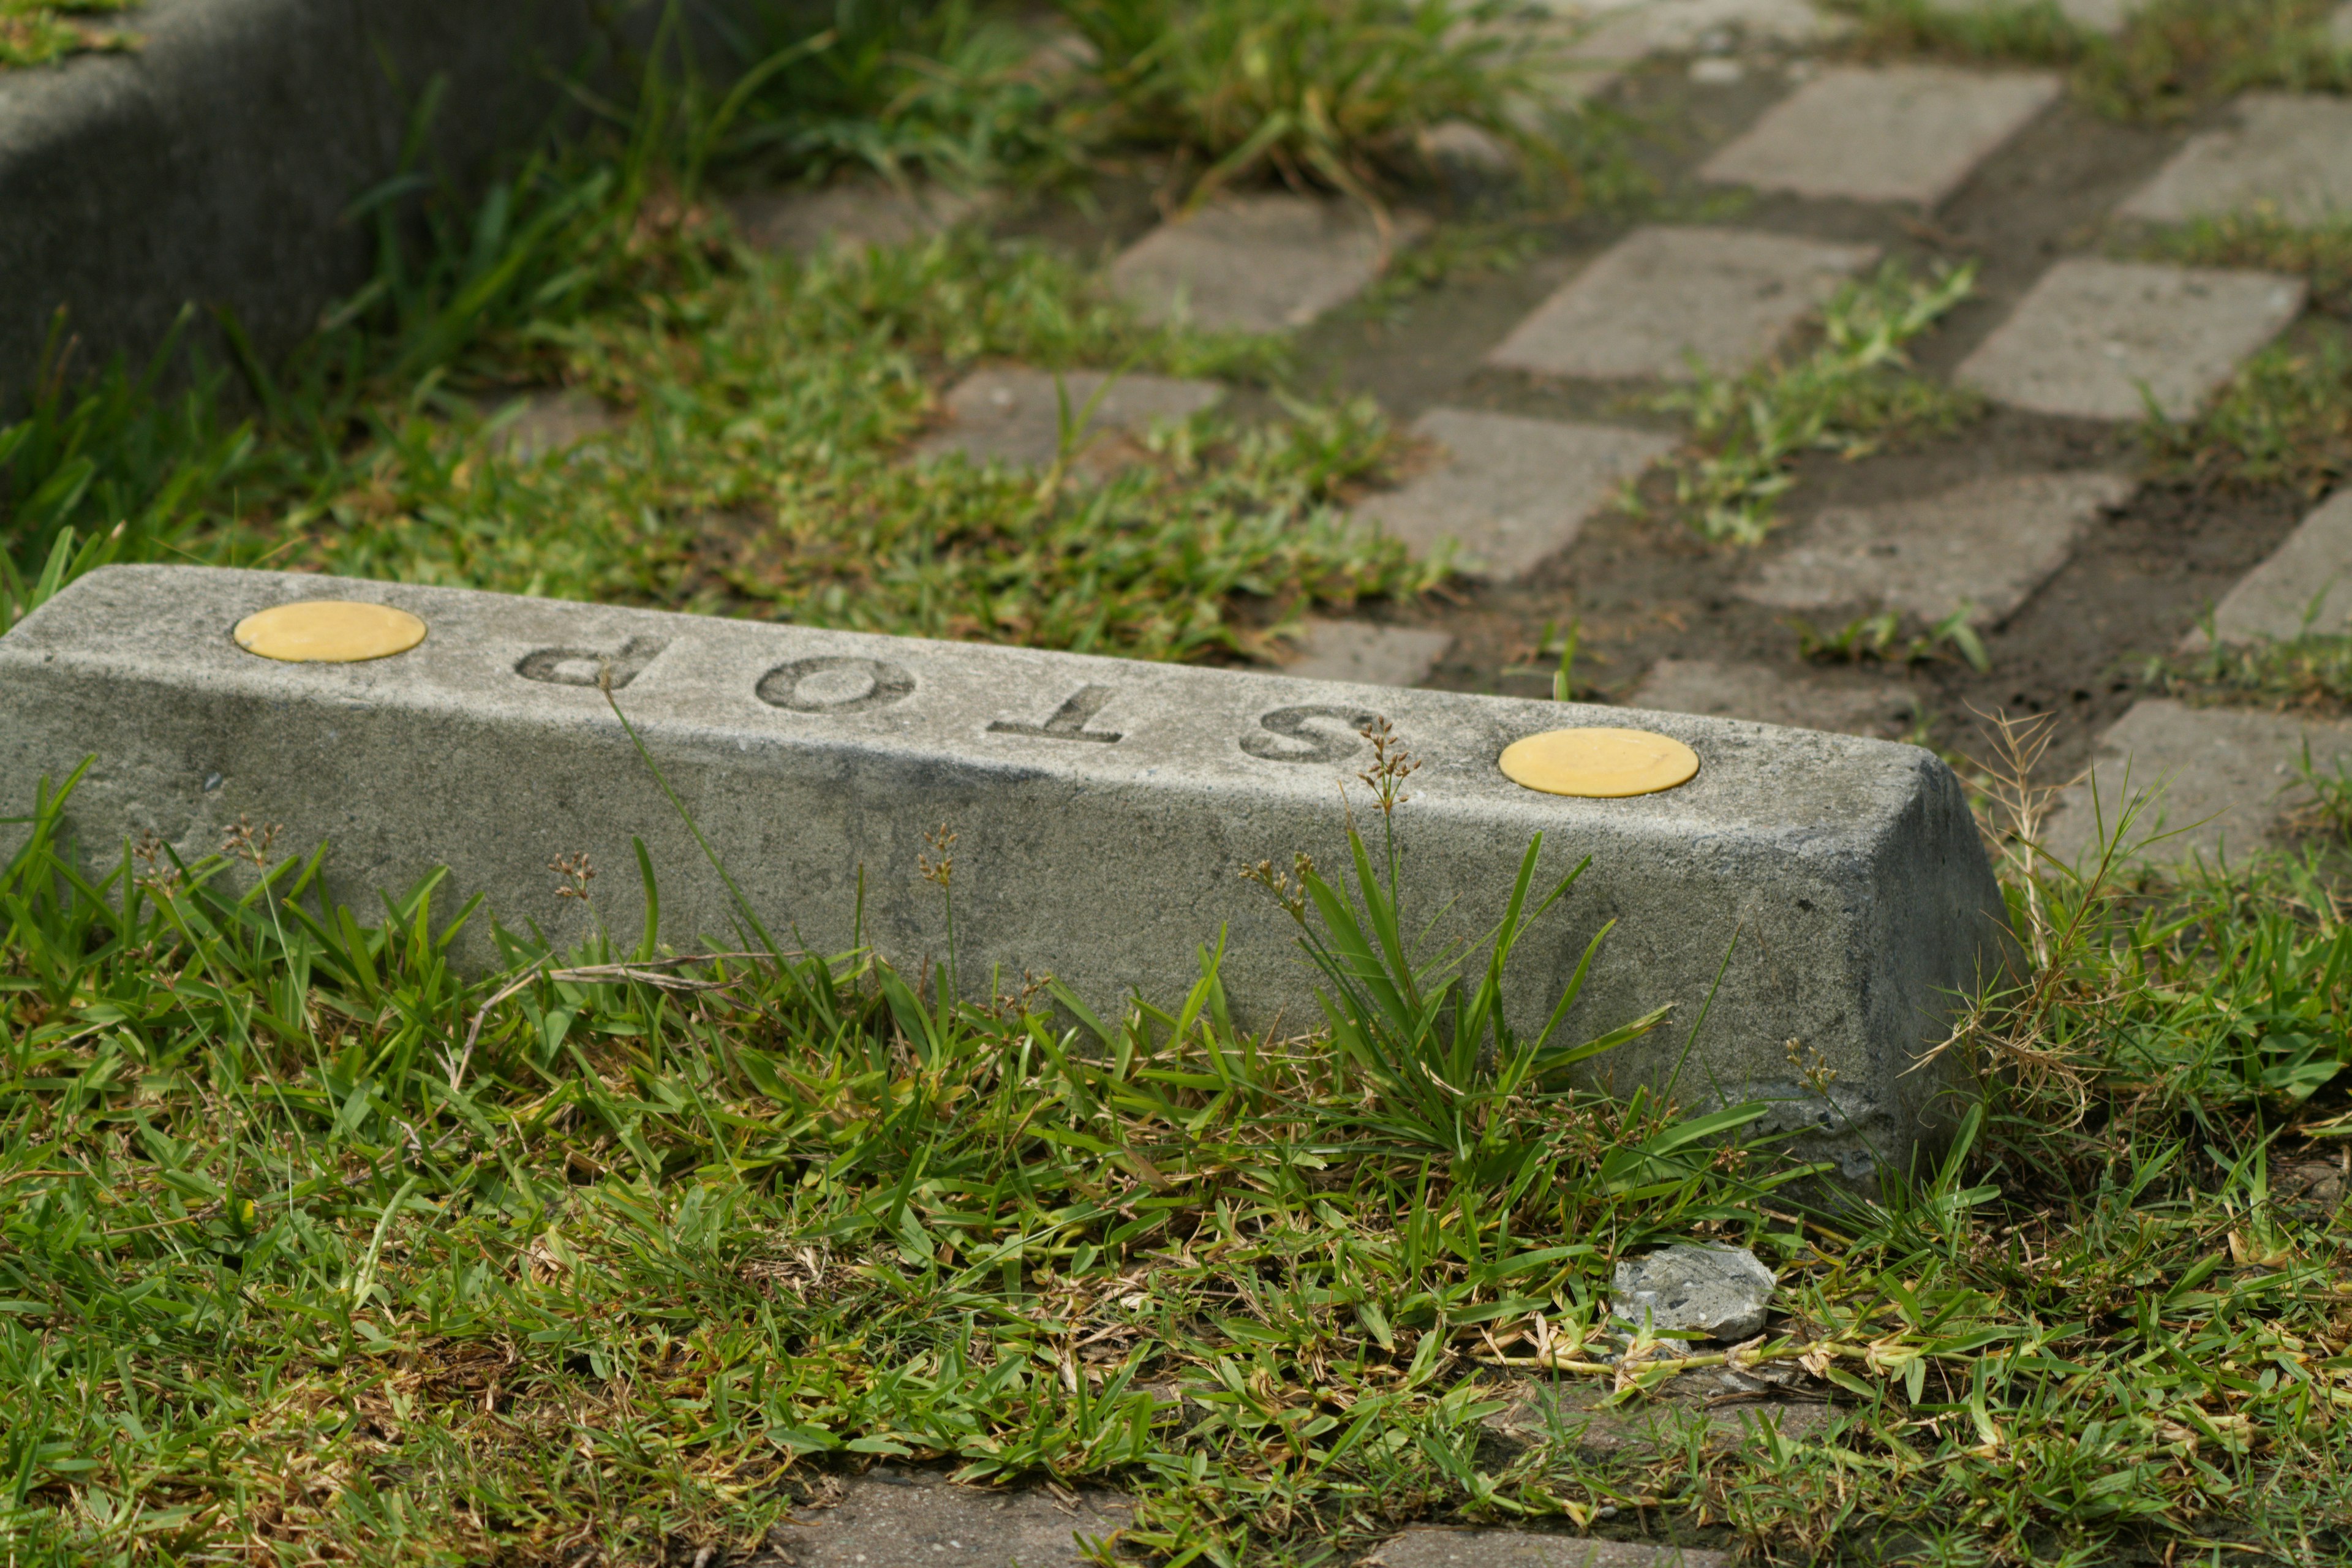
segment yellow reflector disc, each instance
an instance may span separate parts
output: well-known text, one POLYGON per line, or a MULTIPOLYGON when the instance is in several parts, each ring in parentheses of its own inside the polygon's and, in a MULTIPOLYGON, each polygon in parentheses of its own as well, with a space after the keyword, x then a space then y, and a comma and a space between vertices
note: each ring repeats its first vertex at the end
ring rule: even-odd
POLYGON ((1685 783, 1698 772, 1698 757, 1689 747, 1667 736, 1632 728, 1580 728, 1543 732, 1516 741, 1501 753, 1500 767, 1506 775, 1527 789, 1580 797, 1618 798, 1664 791, 1685 783))
POLYGON ((247 651, 266 658, 290 662, 357 662, 396 655, 416 646, 427 635, 425 624, 415 616, 390 606, 349 601, 312 601, 283 605, 246 616, 234 629, 235 641, 247 651))

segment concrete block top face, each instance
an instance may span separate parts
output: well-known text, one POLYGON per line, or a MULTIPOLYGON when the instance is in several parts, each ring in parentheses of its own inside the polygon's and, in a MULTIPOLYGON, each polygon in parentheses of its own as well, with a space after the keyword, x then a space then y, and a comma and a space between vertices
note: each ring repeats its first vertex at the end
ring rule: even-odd
POLYGON ((793 1568, 885 1568, 894 1564, 937 1563, 971 1568, 1074 1568, 1095 1560, 1077 1541, 1108 1539, 1132 1522, 1132 1504, 1122 1496, 1088 1489, 1066 1505, 1041 1488, 1002 1491, 957 1486, 932 1473, 878 1468, 850 1481, 839 1503, 797 1515, 790 1526, 771 1533, 771 1550, 760 1557, 793 1568))
POLYGON ((1213 407, 1225 397, 1225 387, 1214 382, 1139 374, 1111 375, 1096 371, 1068 371, 1056 373, 1017 366, 1000 366, 975 371, 949 392, 945 401, 948 424, 919 441, 916 450, 924 456, 959 450, 979 463, 992 459, 1016 465, 1042 467, 1052 462, 1059 451, 1064 402, 1082 448, 1111 431, 1142 434, 1156 423, 1181 421, 1213 407))
POLYGON ((2352 630, 2352 488, 2341 489, 2303 521, 2281 546, 2231 589, 2215 609, 2215 627, 2224 644, 2242 644, 2262 639, 2286 640, 2304 635, 2339 636, 2352 630))
POLYGON ((1913 723, 1918 703, 1904 682, 1882 679, 1832 679, 1819 675, 1794 679, 1767 666, 1666 658, 1654 663, 1629 697, 1631 706, 1882 738, 1899 736, 1913 723))
POLYGON ((2323 774, 2352 758, 2352 724, 2309 721, 2271 712, 2190 707, 2168 698, 2139 700, 2097 742, 2090 776, 2064 792, 2044 836, 2045 847, 2063 862, 2078 865, 2096 853, 2101 822, 2111 835, 2132 797, 2148 796, 2125 847, 2159 833, 2167 836, 2129 857, 2153 865, 2243 858, 2274 838, 2289 805, 2302 791, 2299 771, 2307 746, 2314 767, 2323 774))
POLYGON ((2013 406, 2042 414, 2121 421, 2143 418, 2149 400, 2168 418, 2187 418, 2250 357, 2295 318, 2307 296, 2305 279, 2282 274, 2072 258, 2053 265, 2006 321, 1958 368, 1957 379, 2013 406))
POLYGON ((1727 1552, 1525 1531, 1416 1527, 1393 1537, 1365 1560, 1365 1568, 1733 1568, 1735 1559, 1727 1552))
MULTIPOLYGON (((1112 284, 1145 321, 1155 324, 1181 320, 1210 329, 1274 332, 1302 327, 1359 293, 1378 273, 1383 260, 1378 230, 1360 205, 1339 199, 1319 200, 1288 194, 1222 197, 1187 219, 1161 225, 1119 256, 1109 269, 1112 284)), ((1397 244, 1405 243, 1427 229, 1426 218, 1402 213, 1393 223, 1397 244)))
POLYGON ((1673 448, 1669 437, 1642 430, 1440 407, 1424 413, 1414 424, 1414 433, 1442 447, 1438 464, 1395 490, 1369 498, 1356 511, 1424 555, 1446 540, 1456 542, 1456 563, 1468 574, 1516 579, 1572 542, 1584 521, 1605 505, 1621 486, 1673 448))
POLYGON ((1769 559, 1736 591, 1751 601, 1793 610, 1851 605, 1897 610, 1932 623, 1968 605, 1971 625, 2000 626, 2070 559, 2079 535, 2104 510, 2124 504, 2137 487, 2125 476, 2093 472, 1995 475, 1921 500, 1825 510, 1799 529, 1783 552, 1769 559))
POLYGON ((2315 225, 2352 214, 2352 101, 2329 96, 2256 93, 2235 104, 2235 125, 2203 132, 2190 138, 2157 174, 2118 209, 2125 216, 2171 223, 2244 212, 2267 205, 2290 224, 2315 225))
POLYGON ((1334 681, 1407 689, 1420 685, 1454 645, 1453 635, 1440 630, 1391 626, 1356 621, 1338 621, 1310 617, 1302 624, 1297 642, 1300 656, 1285 666, 1283 673, 1293 679, 1334 681))
POLYGON ((1770 353, 1800 321, 1827 300, 1842 283, 1879 258, 1876 247, 1841 245, 1763 232, 1704 226, 1646 226, 1633 232, 1556 292, 1486 356, 1490 364, 1545 375, 1607 379, 1690 379, 1689 354, 1717 372, 1738 373, 1770 353))
MULTIPOLYGON (((1949 1082, 1910 1068, 1946 1030, 1953 999, 2009 959, 2000 902, 1963 794, 1944 763, 1915 747, 1683 715, 1380 688, 365 582, 191 567, 120 567, 85 576, 0 639, 0 795, 19 799, 97 755, 71 805, 70 830, 99 857, 151 830, 192 857, 212 853, 239 816, 284 825, 289 849, 330 846, 328 889, 357 909, 443 865, 457 898, 479 892, 510 930, 534 920, 562 944, 585 935, 588 916, 555 899, 548 861, 576 851, 624 869, 640 836, 663 879, 664 936, 676 946, 730 939, 734 908, 595 685, 602 667, 641 739, 770 930, 826 952, 863 941, 908 965, 946 953, 940 891, 915 874, 926 833, 954 827, 957 955, 973 992, 992 974, 1054 973, 1106 1013, 1129 994, 1177 998, 1197 979, 1197 947, 1226 936, 1223 979, 1241 1026, 1306 1029, 1319 1015, 1288 916, 1237 881, 1241 869, 1302 851, 1337 871, 1349 809, 1365 821, 1366 728, 1384 718, 1421 764, 1393 820, 1410 899, 1440 921, 1432 940, 1475 942, 1497 916, 1524 850, 1540 831, 1545 877, 1592 858, 1570 899, 1525 942, 1512 1016, 1533 1032, 1602 921, 1618 919, 1567 1026, 1593 1035, 1665 1003, 1694 1022, 1723 974, 1682 1096, 1757 1096, 1860 1181, 1941 1126, 1949 1082), (1684 786, 1633 799, 1577 799, 1521 789, 1499 771, 1502 750, 1529 734, 1580 726, 1649 728, 1691 747, 1700 772, 1684 786), (278 604, 338 597, 395 605, 424 620, 425 639, 399 657, 356 664, 283 664, 247 654, 229 636, 240 619, 278 604), (1838 1070, 1827 1100, 1791 1078, 1782 1047, 1798 1037, 1838 1070)), ((1612 1056, 1619 1086, 1671 1073, 1682 1044, 1662 1033, 1612 1056)), ((625 874, 600 885, 601 915, 615 930, 642 918, 625 874)), ((488 963, 487 920, 464 939, 460 962, 488 963)))
POLYGON ((1748 132, 1717 153, 1698 172, 1704 179, 1817 197, 1911 203, 1932 208, 1954 192, 1982 161, 2057 99, 2063 85, 2054 73, 1988 74, 1935 66, 1837 67, 1822 71, 1770 110, 1748 132))
POLYGON ((830 186, 747 195, 729 204, 740 234, 755 249, 808 256, 831 247, 847 249, 897 246, 925 238, 984 215, 990 205, 986 196, 962 194, 929 184, 903 189, 878 180, 856 180, 830 186))

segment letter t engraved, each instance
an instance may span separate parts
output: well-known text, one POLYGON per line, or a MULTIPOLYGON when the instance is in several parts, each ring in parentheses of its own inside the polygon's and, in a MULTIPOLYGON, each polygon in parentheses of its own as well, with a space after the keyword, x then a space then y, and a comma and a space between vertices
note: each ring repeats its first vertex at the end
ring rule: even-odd
POLYGON ((986 728, 992 733, 1103 743, 1116 743, 1123 737, 1120 731, 1087 730, 1085 725, 1116 696, 1116 687, 1088 683, 1063 703, 1043 725, 1002 720, 992 721, 986 728))

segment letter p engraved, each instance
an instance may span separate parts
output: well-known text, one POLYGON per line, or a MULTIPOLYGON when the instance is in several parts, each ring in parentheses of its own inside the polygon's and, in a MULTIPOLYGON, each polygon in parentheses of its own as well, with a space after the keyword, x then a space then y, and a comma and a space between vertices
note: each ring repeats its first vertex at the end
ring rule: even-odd
POLYGON ((648 636, 632 637, 616 654, 579 647, 546 647, 526 654, 514 667, 517 676, 541 683, 593 688, 602 685, 608 670, 610 689, 618 690, 629 685, 667 647, 667 638, 648 636))
POLYGON ((1062 704, 1042 725, 1003 720, 992 721, 986 728, 992 733, 1109 744, 1120 742, 1123 733, 1114 731, 1092 731, 1085 727, 1116 695, 1116 687, 1088 683, 1062 704))

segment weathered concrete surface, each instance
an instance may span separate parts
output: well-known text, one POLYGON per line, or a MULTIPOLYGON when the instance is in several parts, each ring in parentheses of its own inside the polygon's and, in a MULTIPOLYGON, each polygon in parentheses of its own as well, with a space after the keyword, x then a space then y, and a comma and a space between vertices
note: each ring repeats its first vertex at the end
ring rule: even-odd
POLYGON ((1895 609, 1933 623, 1969 605, 1970 624, 1989 627, 2001 625, 2070 558, 2080 533, 2106 508, 2122 505, 2137 489, 2136 481, 2119 475, 2078 471, 1993 476, 1917 500, 1827 510, 1801 526, 1782 552, 1767 560, 1736 592, 1754 602, 1796 610, 1846 605, 1895 609))
POLYGON ((1955 378, 2008 404, 2039 413, 2114 420, 2137 420, 2145 415, 2149 399, 2169 419, 2193 416, 2211 392, 2300 312, 2307 289, 2303 279, 2266 272, 2070 258, 2053 266, 2012 313, 1958 368, 1955 378))
MULTIPOLYGON (((1283 195, 1220 197, 1186 220, 1160 225, 1119 256, 1110 268, 1111 283, 1146 321, 1186 320, 1204 328, 1270 332, 1303 326, 1356 295, 1377 276, 1383 260, 1378 231, 1360 204, 1283 195)), ((1429 226, 1425 216, 1402 212, 1393 217, 1394 244, 1407 244, 1429 226)))
MULTIPOLYGON (((2282 545, 2231 589, 2215 608, 2214 627, 2223 644, 2242 644, 2263 639, 2285 640, 2305 635, 2340 636, 2352 629, 2352 489, 2340 490, 2303 520, 2282 545)), ((2201 647, 2206 640, 2201 627, 2188 639, 2191 647, 2201 647)))
POLYGON ((1850 275, 1877 260, 1877 247, 1834 244, 1763 232, 1698 226, 1647 226, 1635 231, 1554 293, 1486 357, 1490 364, 1547 375, 1610 379, 1643 377, 1689 379, 1688 353, 1717 371, 1738 372, 1769 352, 1799 321, 1827 300, 1850 275))
POLYGON ((1283 672, 1289 679, 1401 688, 1418 687, 1454 644, 1453 635, 1440 630, 1391 626, 1357 621, 1339 621, 1309 617, 1303 623, 1297 641, 1297 657, 1284 666, 1283 672))
POLYGON ((2234 105, 2237 123, 2194 135, 2119 211, 2123 216, 2167 223, 2237 213, 2267 205, 2289 223, 2311 225, 2352 214, 2352 102, 2327 96, 2255 92, 2234 105))
MULTIPOLYGON (((1130 992, 1173 998, 1195 979, 1195 947, 1228 933, 1223 979, 1243 1026, 1308 1028, 1318 1014, 1287 916, 1235 879, 1259 859, 1344 864, 1342 791, 1370 762, 1358 731, 1381 714, 1423 763, 1395 823, 1412 898, 1445 940, 1487 930, 1534 833, 1555 873, 1589 853, 1594 863, 1563 909, 1527 939, 1513 1016, 1533 1030, 1600 924, 1619 919, 1567 1027, 1591 1035, 1670 1003, 1681 1023, 1622 1050, 1600 1069, 1622 1089, 1668 1074, 1730 953, 1680 1095, 1759 1097, 1863 1180, 1874 1151, 1899 1166, 1944 1123, 1949 1080, 1911 1069, 1922 1047, 1942 1040, 1953 1002, 2009 951, 2000 900, 1961 789, 1940 760, 1912 747, 1695 717, 1338 684, 365 582, 198 568, 131 567, 85 576, 0 640, 0 798, 22 801, 95 752, 69 820, 97 857, 151 829, 192 856, 211 852, 239 816, 282 824, 289 850, 332 843, 331 894, 357 908, 441 865, 513 928, 535 920, 565 942, 587 931, 587 914, 556 898, 549 860, 581 850, 611 872, 597 889, 612 929, 635 928, 630 836, 642 835, 665 878, 664 935, 681 949, 735 927, 729 900, 593 683, 598 657, 615 659, 619 701, 770 930, 828 952, 863 939, 902 964, 947 955, 940 891, 916 874, 925 834, 950 825, 961 985, 984 994, 993 973, 1051 972, 1107 1011, 1130 992), (1510 741, 1562 726, 1649 726, 1693 747, 1702 769, 1682 788, 1627 800, 1576 800, 1520 789, 1496 765, 1510 741), (244 616, 280 603, 341 595, 409 609, 429 630, 413 651, 371 664, 289 666, 247 655, 228 634, 244 616), (1839 1073, 1827 1104, 1790 1076, 1783 1043, 1797 1037, 1839 1073)), ((486 928, 458 955, 484 962, 486 928)))
POLYGON ((2242 859, 2273 841, 2303 791, 2298 773, 2305 754, 2323 775, 2352 761, 2352 726, 2262 711, 2190 707, 2168 699, 2139 700, 2097 742, 2091 775, 2065 792, 2043 835, 2044 847, 2062 861, 2078 865, 2094 854, 2101 830, 2113 836, 2131 798, 2150 796, 2124 842, 2128 860, 2158 864, 2242 859), (2144 843, 2162 832, 2160 842, 2144 843))
POLYGON ((313 329, 322 307, 365 280, 375 258, 373 228, 344 220, 352 201, 393 176, 419 97, 436 73, 449 79, 432 139, 438 166, 470 180, 491 153, 529 136, 562 100, 551 75, 593 65, 610 52, 600 12, 630 13, 642 24, 658 6, 599 6, 587 0, 517 0, 489 7, 466 0, 148 0, 127 21, 144 42, 135 52, 79 57, 54 67, 0 71, 0 412, 20 403, 55 310, 65 305, 85 370, 118 352, 143 361, 186 302, 231 308, 265 356, 284 352, 313 329))
POLYGON ((1627 700, 1632 706, 1888 739, 1904 734, 1916 721, 1918 700, 1903 682, 1880 678, 1811 676, 1792 679, 1767 666, 1666 658, 1654 662, 1627 700))
POLYGON ((1096 1561, 1080 1543, 1109 1542, 1132 1521, 1132 1505, 1115 1494, 1087 1490, 1069 1504, 1039 1489, 999 1492, 953 1485, 933 1474, 878 1468, 850 1482, 844 1499, 831 1507, 803 1511, 768 1533, 768 1549, 754 1557, 755 1568, 906 1568, 935 1563, 980 1568, 1072 1568, 1096 1561))
POLYGON ((1931 209, 1957 190, 1979 163, 2056 99, 2063 86, 2055 73, 1985 73, 1937 66, 1832 67, 1808 82, 1700 167, 1701 178, 1811 196, 1913 203, 1931 209))
POLYGON ((1057 383, 1055 373, 1021 366, 997 366, 974 372, 949 392, 945 400, 946 424, 919 441, 915 449, 923 456, 960 451, 973 460, 1042 467, 1052 462, 1058 453, 1065 400, 1080 455, 1114 433, 1142 434, 1157 422, 1182 420, 1215 405, 1226 394, 1218 383, 1134 374, 1115 376, 1094 371, 1065 371, 1057 383))
POLYGON ((984 198, 925 183, 902 188, 877 178, 850 180, 820 188, 752 193, 737 197, 728 204, 740 233, 755 248, 807 256, 831 247, 845 250, 896 246, 941 234, 955 226, 985 216, 989 205, 984 198))
POLYGON ((1393 491, 1371 497, 1356 510, 1423 555, 1449 539, 1458 546, 1454 563, 1467 574, 1507 580, 1520 577, 1574 541, 1585 520, 1602 508, 1620 487, 1674 447, 1671 437, 1643 430, 1439 407, 1424 413, 1414 424, 1413 433, 1444 447, 1443 460, 1393 491))
POLYGON ((1739 1342, 1763 1331, 1775 1283, 1773 1275, 1748 1249, 1720 1245, 1679 1243, 1616 1265, 1612 1313, 1626 1322, 1655 1331, 1691 1331, 1722 1341, 1739 1342))
POLYGON ((1452 1529, 1418 1526, 1385 1542, 1365 1561, 1365 1568, 1733 1568, 1734 1558, 1727 1552, 1525 1531, 1452 1529))

